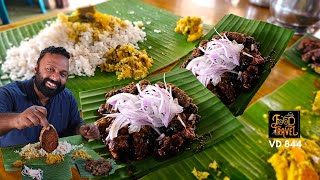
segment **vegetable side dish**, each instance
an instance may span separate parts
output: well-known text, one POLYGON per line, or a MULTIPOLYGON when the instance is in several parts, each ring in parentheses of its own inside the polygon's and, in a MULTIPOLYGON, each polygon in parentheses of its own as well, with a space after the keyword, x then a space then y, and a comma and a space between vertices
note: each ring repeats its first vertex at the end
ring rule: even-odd
POLYGON ((147 52, 144 50, 140 51, 134 48, 134 46, 130 45, 124 45, 120 46, 120 45, 115 48, 114 48, 109 51, 103 56, 106 60, 106 61, 101 64, 100 67, 103 70, 107 72, 116 72, 117 78, 119 80, 130 78, 137 80, 145 77, 148 75, 148 71, 151 67, 153 62, 153 59, 148 57, 147 52))
POLYGON ((276 173, 277 180, 292 180, 296 179, 303 180, 318 180, 320 172, 320 148, 316 141, 307 139, 301 139, 301 147, 287 147, 283 146, 279 148, 278 152, 273 155, 268 161, 273 167, 276 173))
POLYGON ((187 41, 189 42, 197 40, 201 38, 203 34, 202 21, 201 19, 202 18, 186 16, 188 17, 181 18, 176 24, 175 32, 180 33, 184 35, 188 35, 187 41))

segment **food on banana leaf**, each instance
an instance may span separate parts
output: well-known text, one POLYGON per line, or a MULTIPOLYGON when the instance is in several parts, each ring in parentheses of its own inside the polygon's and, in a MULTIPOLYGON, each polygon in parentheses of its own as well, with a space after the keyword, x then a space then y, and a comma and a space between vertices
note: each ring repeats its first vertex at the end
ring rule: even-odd
POLYGON ((199 81, 222 100, 226 104, 230 104, 234 102, 240 94, 242 92, 248 92, 253 88, 258 81, 263 71, 265 64, 265 60, 259 51, 259 47, 254 38, 245 34, 234 32, 224 32, 213 37, 212 40, 205 40, 201 41, 199 47, 194 50, 191 55, 181 66, 189 70, 197 77, 199 81))
POLYGON ((148 71, 151 67, 153 62, 153 59, 148 57, 147 52, 144 50, 140 51, 134 48, 134 46, 130 45, 120 45, 115 48, 114 48, 109 51, 103 56, 103 57, 107 60, 100 65, 100 69, 109 72, 116 72, 117 77, 118 81, 126 78, 131 78, 136 80, 141 79, 147 76, 148 75, 148 71))
POLYGON ((44 157, 48 155, 48 154, 57 155, 62 155, 62 156, 67 154, 73 150, 83 147, 83 144, 79 145, 71 145, 70 143, 66 142, 59 142, 59 144, 57 148, 53 151, 50 153, 46 152, 45 150, 40 147, 40 143, 39 142, 32 144, 28 144, 22 148, 20 152, 18 151, 14 151, 17 153, 22 157, 26 159, 31 159, 35 158, 44 157))
POLYGON ((209 164, 209 168, 210 168, 216 171, 217 170, 219 166, 217 162, 215 161, 209 164))
POLYGON ((39 180, 43 179, 43 170, 39 169, 41 168, 37 169, 33 169, 28 167, 29 166, 24 165, 24 167, 22 171, 21 172, 22 175, 24 176, 28 176, 32 178, 32 179, 39 180))
MULTIPOLYGON (((199 171, 194 167, 192 171, 192 173, 198 180, 207 179, 210 174, 211 173, 204 171, 199 171)), ((220 170, 217 170, 220 168, 217 162, 215 160, 211 163, 209 163, 208 167, 214 171, 213 175, 216 177, 220 177, 222 173, 220 170)), ((227 176, 225 176, 224 175, 223 180, 229 180, 231 179, 227 176)))
POLYGON ((180 33, 184 35, 188 35, 187 41, 189 42, 197 40, 201 38, 203 34, 202 21, 201 19, 202 18, 186 16, 188 17, 181 18, 176 24, 175 32, 180 33))
POLYGON ((77 158, 90 159, 91 157, 86 151, 82 150, 77 150, 79 151, 75 151, 73 154, 72 158, 75 159, 77 158))
POLYGON ((23 161, 19 160, 18 160, 12 163, 13 168, 14 167, 17 168, 21 168, 24 163, 23 161))
POLYGON ((314 140, 305 139, 301 139, 301 147, 294 147, 290 146, 290 147, 281 146, 278 151, 278 152, 273 155, 268 161, 273 167, 276 173, 277 180, 291 180, 295 179, 306 180, 318 180, 320 177, 320 150, 319 143, 314 140))
POLYGON ((207 179, 210 174, 208 172, 202 171, 198 171, 195 167, 192 171, 192 173, 198 180, 207 179))
POLYGON ((93 6, 89 8, 79 9, 69 16, 63 14, 59 14, 57 19, 50 23, 36 35, 32 38, 23 40, 18 47, 12 47, 6 51, 6 59, 3 63, 1 68, 3 73, 3 77, 6 76, 13 80, 21 80, 30 79, 34 74, 33 70, 40 52, 45 48, 51 46, 60 46, 65 48, 71 55, 69 62, 69 75, 88 76, 93 76, 97 66, 105 61, 103 55, 111 49, 115 48, 119 45, 124 45, 126 44, 138 47, 138 42, 143 42, 146 34, 142 29, 137 26, 133 25, 130 21, 126 20, 125 21, 113 16, 101 13, 95 10, 93 6))
POLYGON ((50 153, 54 151, 58 146, 58 142, 59 136, 56 130, 52 124, 50 124, 47 128, 43 127, 40 133, 39 139, 42 150, 43 148, 46 152, 50 153))
POLYGON ((46 163, 50 165, 60 163, 60 162, 64 161, 64 157, 62 155, 58 154, 47 154, 46 159, 46 163))
POLYGON ((110 160, 105 159, 101 158, 102 159, 95 160, 91 159, 87 159, 85 163, 85 170, 96 176, 105 176, 109 175, 113 168, 115 168, 114 162, 113 162, 110 160))
POLYGON ((316 93, 316 95, 314 101, 312 105, 312 111, 318 114, 320 114, 320 91, 319 89, 316 93))
POLYGON ((153 85, 148 80, 143 80, 136 84, 131 83, 123 88, 111 91, 106 94, 106 104, 100 105, 98 112, 105 116, 95 122, 100 131, 101 137, 108 149, 114 159, 122 161, 136 160, 140 160, 152 155, 162 158, 170 157, 177 154, 189 143, 196 138, 195 128, 196 130, 196 124, 200 119, 197 106, 193 103, 191 98, 183 91, 173 84, 159 82, 153 85))
POLYGON ((320 74, 320 41, 319 39, 311 38, 303 38, 298 46, 298 49, 301 53, 301 57, 304 62, 308 63, 311 68, 317 73, 320 74))

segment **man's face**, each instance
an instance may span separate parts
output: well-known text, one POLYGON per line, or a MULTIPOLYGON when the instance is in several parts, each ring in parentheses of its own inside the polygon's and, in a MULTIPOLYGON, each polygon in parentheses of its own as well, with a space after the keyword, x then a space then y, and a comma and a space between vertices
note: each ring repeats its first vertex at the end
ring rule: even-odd
POLYGON ((35 84, 37 88, 44 96, 49 97, 49 98, 54 96, 61 92, 65 87, 65 83, 66 83, 68 77, 69 63, 68 59, 62 55, 46 53, 34 70, 35 76, 35 84))

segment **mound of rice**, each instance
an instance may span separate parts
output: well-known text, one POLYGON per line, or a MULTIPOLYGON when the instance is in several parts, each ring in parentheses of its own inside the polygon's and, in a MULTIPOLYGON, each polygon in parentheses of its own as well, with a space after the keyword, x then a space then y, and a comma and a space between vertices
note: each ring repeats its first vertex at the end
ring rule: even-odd
POLYGON ((69 62, 69 75, 88 76, 93 76, 96 67, 106 60, 102 56, 111 49, 119 45, 130 44, 138 48, 137 43, 144 40, 146 33, 136 25, 134 25, 129 21, 121 21, 121 23, 113 23, 114 26, 111 31, 101 30, 98 35, 96 30, 90 26, 86 27, 86 31, 78 30, 77 39, 70 38, 70 30, 76 29, 79 25, 79 23, 73 23, 71 28, 63 18, 57 18, 57 20, 48 25, 33 38, 22 41, 19 47, 13 47, 7 50, 6 59, 2 66, 2 70, 5 74, 2 78, 9 75, 9 78, 13 80, 23 80, 31 78, 34 75, 33 70, 36 64, 37 58, 39 57, 41 50, 49 46, 63 46, 71 55, 69 62))
MULTIPOLYGON (((29 144, 28 144, 21 149, 21 151, 16 151, 17 154, 18 152, 20 156, 25 158, 28 159, 36 158, 41 157, 45 157, 48 153, 40 147, 40 143, 38 142, 39 143, 29 144)), ((84 144, 76 145, 71 145, 70 143, 63 141, 64 142, 59 142, 59 144, 57 148, 52 152, 49 154, 57 155, 61 155, 63 156, 74 150, 78 149, 84 146, 82 145, 84 144)))

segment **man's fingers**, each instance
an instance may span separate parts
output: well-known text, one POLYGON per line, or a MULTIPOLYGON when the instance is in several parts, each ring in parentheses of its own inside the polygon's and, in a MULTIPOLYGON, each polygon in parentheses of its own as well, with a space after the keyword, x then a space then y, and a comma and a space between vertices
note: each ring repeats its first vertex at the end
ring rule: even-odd
POLYGON ((40 121, 40 120, 35 114, 31 114, 28 116, 28 120, 31 121, 32 125, 35 126, 39 125, 40 121))
POLYGON ((40 123, 43 127, 47 128, 50 124, 48 122, 46 118, 44 119, 40 119, 40 123))
POLYGON ((99 133, 100 135, 98 128, 93 125, 89 125, 90 127, 90 129, 88 133, 87 132, 87 137, 85 138, 90 139, 95 139, 99 138, 99 133))
POLYGON ((34 106, 36 110, 40 112, 46 117, 47 115, 47 109, 45 107, 39 106, 34 106))
POLYGON ((87 134, 93 135, 92 134, 94 133, 95 129, 93 126, 88 125, 89 130, 88 130, 87 134))
POLYGON ((27 116, 27 121, 24 122, 23 126, 27 127, 31 127, 35 125, 33 124, 36 123, 37 119, 36 121, 36 116, 32 116, 32 115, 28 117, 27 116))
POLYGON ((39 120, 37 125, 41 124, 42 126, 47 127, 49 124, 47 121, 46 117, 43 113, 36 110, 34 111, 33 112, 33 113, 39 120))
POLYGON ((32 112, 39 118, 39 120, 41 125, 46 128, 50 125, 49 124, 46 118, 47 114, 47 112, 46 108, 39 106, 35 106, 35 111, 32 112))

